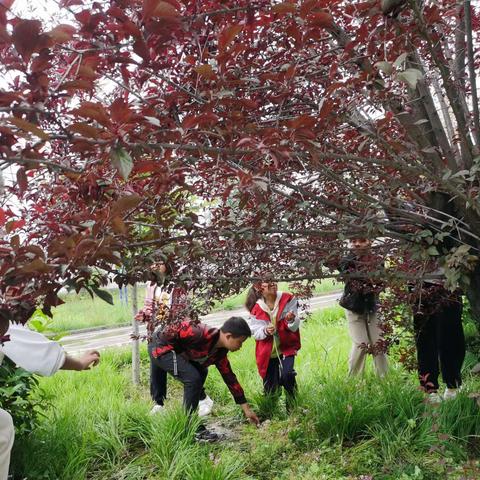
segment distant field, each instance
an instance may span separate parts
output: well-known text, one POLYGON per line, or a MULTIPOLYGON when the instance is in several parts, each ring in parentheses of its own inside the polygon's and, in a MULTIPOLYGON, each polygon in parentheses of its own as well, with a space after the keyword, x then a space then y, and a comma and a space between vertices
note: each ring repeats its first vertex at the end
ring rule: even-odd
MULTIPOLYGON (((118 289, 109 290, 113 297, 114 305, 111 305, 97 297, 92 298, 85 291, 78 294, 70 293, 61 296, 65 303, 53 310, 54 318, 53 316, 52 331, 59 332, 87 328, 105 326, 112 326, 129 323, 132 317, 132 307, 130 298, 128 306, 124 304, 120 304, 118 289)), ((138 304, 140 308, 143 304, 145 293, 145 286, 138 286, 138 304)), ((128 287, 128 293, 130 297, 132 288, 128 287)))
MULTIPOLYGON (((118 289, 109 290, 113 297, 114 305, 109 304, 97 297, 92 298, 85 291, 79 294, 71 293, 61 296, 66 303, 52 310, 54 315, 51 330, 55 333, 95 327, 111 327, 131 323, 132 313, 131 295, 132 287, 128 287, 129 305, 120 304, 118 289)), ((247 290, 239 294, 228 298, 222 302, 216 304, 214 310, 232 310, 241 307, 245 301, 247 290)), ((314 291, 317 295, 342 289, 342 284, 329 279, 318 283, 314 291)), ((143 305, 145 293, 145 286, 138 286, 138 308, 143 305)), ((288 289, 288 283, 281 283, 278 287, 282 290, 288 289)))

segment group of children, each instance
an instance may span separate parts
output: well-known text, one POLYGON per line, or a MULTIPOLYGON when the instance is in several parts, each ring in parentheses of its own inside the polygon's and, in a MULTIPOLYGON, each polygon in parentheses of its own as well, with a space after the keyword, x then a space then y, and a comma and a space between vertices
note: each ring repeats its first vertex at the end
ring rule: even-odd
MULTIPOLYGON (((299 327, 298 302, 292 294, 278 291, 276 282, 260 282, 252 286, 247 296, 246 306, 250 313, 248 321, 240 317, 231 317, 218 329, 188 318, 178 322, 171 311, 181 311, 178 298, 186 296, 179 293, 179 289, 168 283, 168 266, 161 262, 154 265, 150 280, 147 284, 147 292, 144 306, 136 318, 150 323, 149 343, 151 394, 155 403, 152 414, 162 410, 166 395, 166 378, 167 372, 184 384, 183 402, 187 411, 192 412, 198 409, 201 416, 210 413, 213 402, 205 393, 204 385, 209 365, 215 365, 236 402, 240 405, 247 419, 258 426, 259 420, 247 403, 244 392, 233 371, 227 356, 228 352, 239 350, 246 339, 253 335, 256 342, 256 360, 259 373, 263 380, 265 394, 277 394, 283 385, 287 396, 287 409, 291 406, 296 390, 294 359, 301 345, 299 327)), ((216 439, 216 435, 202 427, 197 435, 199 439, 211 441, 216 439)))
MULTIPOLYGON (((190 320, 158 326, 162 323, 157 312, 149 344, 151 367, 151 392, 155 405, 152 412, 161 411, 166 395, 166 373, 171 374, 184 384, 184 407, 191 412, 198 409, 201 416, 210 413, 213 402, 206 394, 204 387, 208 366, 215 364, 236 402, 240 405, 246 417, 256 425, 260 421, 248 405, 244 392, 230 366, 226 353, 238 350, 249 336, 253 336, 256 343, 255 355, 258 371, 263 381, 265 394, 278 394, 283 386, 285 391, 287 410, 291 408, 297 388, 294 364, 295 357, 301 346, 299 327, 298 301, 292 294, 278 291, 277 283, 263 280, 253 285, 248 292, 245 306, 249 313, 248 321, 240 317, 232 317, 219 329, 190 320)), ((414 311, 416 339, 421 384, 435 401, 437 394, 439 368, 447 385, 445 398, 452 397, 461 384, 460 372, 465 352, 461 319, 461 300, 457 298, 439 312, 414 311)), ((349 361, 349 375, 363 373, 367 352, 372 352, 377 375, 384 376, 388 369, 387 355, 380 349, 375 351, 375 346, 382 338, 382 330, 377 317, 378 295, 367 278, 353 279, 348 275, 359 270, 359 264, 370 262, 371 244, 368 239, 354 239, 350 254, 342 260, 338 270, 345 275, 345 288, 339 304, 345 308, 352 345, 349 361)), ((186 291, 181 294, 171 285, 158 286, 158 279, 154 275, 147 287, 146 305, 137 318, 155 317, 153 310, 163 304, 168 304, 170 313, 179 307, 177 298, 186 298, 186 291)), ((204 429, 198 435, 211 441, 216 436, 204 429)), ((156 268, 165 276, 166 266, 160 262, 156 268)))
MULTIPOLYGON (((258 426, 259 420, 248 404, 243 390, 232 370, 227 354, 240 349, 245 341, 252 335, 256 343, 255 353, 257 366, 266 394, 278 394, 283 386, 285 391, 287 410, 291 408, 297 389, 294 361, 301 346, 299 327, 298 301, 292 294, 278 291, 277 283, 264 280, 253 285, 247 294, 246 307, 249 312, 248 321, 240 317, 231 317, 218 329, 188 318, 188 296, 186 291, 176 287, 168 280, 173 274, 172 266, 161 262, 152 267, 144 306, 136 318, 149 324, 149 343, 151 394, 154 401, 153 414, 162 409, 167 393, 167 372, 184 384, 183 404, 189 413, 198 410, 200 415, 209 414, 214 402, 206 395, 204 386, 210 364, 216 366, 236 403, 240 405, 247 419, 258 426)), ((461 369, 465 353, 465 343, 461 321, 462 309, 461 297, 458 292, 450 293, 444 288, 440 272, 440 278, 423 283, 421 300, 413 307, 419 374, 422 386, 429 394, 430 401, 440 401, 438 379, 440 370, 447 387, 443 399, 453 398, 461 385, 461 369)), ((383 336, 377 317, 378 295, 367 278, 354 279, 355 275, 348 275, 359 271, 364 263, 374 263, 370 257, 370 241, 363 239, 352 240, 352 253, 341 261, 339 269, 345 277, 345 288, 339 304, 345 307, 352 344, 349 362, 349 374, 353 375, 363 372, 366 354, 383 336)), ((25 345, 45 362, 52 360, 52 373, 60 368, 82 370, 98 363, 99 352, 89 352, 79 359, 69 358, 58 344, 24 328, 9 325, 10 341, 0 346, 0 357, 4 354, 17 361, 16 354, 25 345)), ((8 461, 13 440, 13 426, 8 412, 0 411, 0 480, 8 475, 8 461)), ((386 353, 379 351, 374 353, 375 370, 380 377, 386 374, 388 367, 386 353)), ((214 441, 218 437, 202 425, 196 435, 199 440, 214 441)), ((19 355, 17 363, 32 371, 38 371, 38 365, 24 365, 21 359, 37 357, 19 355)))
MULTIPOLYGON (((465 355, 465 341, 462 323, 462 297, 459 291, 450 292, 445 286, 446 279, 444 270, 433 262, 425 272, 425 278, 419 285, 410 284, 409 288, 412 298, 413 321, 420 385, 428 395, 427 399, 431 404, 454 398, 462 385, 461 371, 465 355), (438 378, 441 371, 446 388, 443 395, 439 395, 439 385, 438 378)), ((367 350, 375 350, 374 363, 377 375, 382 377, 387 373, 388 367, 387 357, 382 348, 374 349, 382 341, 383 333, 377 314, 379 286, 365 274, 371 269, 383 269, 383 262, 373 255, 371 241, 365 238, 351 239, 351 251, 340 263, 339 269, 342 274, 347 274, 344 292, 339 303, 345 308, 352 345, 349 361, 349 374, 353 375, 363 372, 367 350)), ((377 278, 381 277, 377 271, 377 278)))

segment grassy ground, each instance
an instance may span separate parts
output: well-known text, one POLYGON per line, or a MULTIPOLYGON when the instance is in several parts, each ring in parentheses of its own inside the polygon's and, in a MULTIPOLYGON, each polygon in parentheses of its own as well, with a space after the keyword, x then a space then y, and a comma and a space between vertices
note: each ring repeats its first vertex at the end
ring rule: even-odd
MULTIPOLYGON (((196 421, 189 422, 179 408, 181 393, 178 383, 169 379, 169 405, 167 413, 153 417, 148 414, 151 405, 148 398, 148 361, 143 350, 142 388, 135 388, 130 383, 129 352, 124 350, 105 354, 99 367, 90 372, 77 373, 61 372, 51 379, 42 379, 41 386, 52 400, 37 432, 17 441, 13 462, 16 479, 105 480, 109 479, 216 480, 287 480, 300 478, 307 480, 381 480, 480 479, 478 466, 480 423, 477 404, 468 394, 479 390, 480 381, 466 375, 464 388, 458 398, 438 406, 427 405, 416 385, 416 379, 393 362, 391 374, 381 382, 372 376, 372 364, 368 361, 366 377, 356 379, 346 379, 346 362, 350 345, 341 309, 337 307, 316 314, 303 325, 302 338, 303 346, 296 362, 299 386, 298 403, 290 415, 286 414, 283 399, 278 403, 265 399, 254 363, 254 342, 250 339, 241 351, 231 355, 232 365, 257 413, 265 420, 259 429, 246 424, 216 370, 212 367, 207 380, 206 390, 215 401, 213 414, 208 421, 228 433, 228 440, 216 445, 199 445, 192 439, 196 421)), ((476 360, 467 356, 465 371, 476 360)))
MULTIPOLYGON (((130 300, 128 307, 124 304, 120 304, 119 298, 118 289, 108 291, 113 295, 114 306, 109 304, 103 300, 97 297, 91 298, 89 294, 83 291, 78 294, 71 293, 61 296, 65 303, 52 310, 53 314, 53 321, 49 329, 55 332, 67 332, 73 330, 103 326, 108 327, 124 324, 131 322, 132 314, 132 309, 130 300)), ((145 290, 145 286, 138 286, 138 306, 143 305, 145 290)), ((129 289, 129 296, 131 291, 131 286, 129 289)))
MULTIPOLYGON (((53 321, 49 327, 55 333, 102 326, 109 327, 130 323, 132 316, 131 300, 129 298, 129 305, 121 304, 119 300, 118 289, 108 291, 113 295, 114 306, 109 304, 97 297, 93 299, 85 291, 79 294, 71 293, 67 294, 62 297, 65 303, 53 310, 53 321)), ((238 295, 230 297, 215 306, 215 310, 231 310, 242 307, 245 301, 246 291, 238 295)), ((326 293, 340 289, 341 285, 330 280, 324 280, 315 287, 315 294, 326 293)), ((144 304, 145 286, 138 286, 138 302, 139 308, 144 304)), ((280 290, 288 287, 286 283, 281 283, 280 290)), ((131 295, 132 287, 128 287, 129 295, 131 295)))

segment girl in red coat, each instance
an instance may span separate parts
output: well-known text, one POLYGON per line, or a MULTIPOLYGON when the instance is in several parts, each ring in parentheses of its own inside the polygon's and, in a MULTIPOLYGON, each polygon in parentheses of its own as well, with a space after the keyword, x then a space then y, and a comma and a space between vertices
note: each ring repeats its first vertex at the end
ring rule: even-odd
POLYGON ((287 407, 293 399, 296 391, 296 373, 294 369, 294 358, 301 346, 299 329, 300 321, 298 314, 298 302, 292 294, 278 291, 276 282, 262 282, 254 285, 248 292, 246 306, 250 313, 249 323, 253 336, 256 341, 256 360, 259 373, 263 380, 265 394, 277 393, 283 385, 287 395, 287 407))

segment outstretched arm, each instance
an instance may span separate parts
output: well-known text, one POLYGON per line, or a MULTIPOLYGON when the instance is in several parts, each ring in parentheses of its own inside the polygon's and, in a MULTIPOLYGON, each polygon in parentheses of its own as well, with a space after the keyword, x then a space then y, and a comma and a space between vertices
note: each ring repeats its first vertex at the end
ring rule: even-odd
POLYGON ((68 355, 65 356, 65 360, 61 369, 66 370, 73 370, 78 371, 87 370, 99 364, 100 358, 100 352, 93 350, 87 352, 81 356, 76 358, 68 355))

